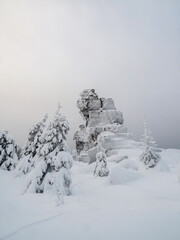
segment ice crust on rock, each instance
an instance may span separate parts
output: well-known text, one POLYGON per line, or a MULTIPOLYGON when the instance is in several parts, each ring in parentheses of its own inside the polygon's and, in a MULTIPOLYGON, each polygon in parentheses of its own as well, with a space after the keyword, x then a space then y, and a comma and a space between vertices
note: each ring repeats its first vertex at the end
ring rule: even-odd
POLYGON ((97 146, 99 136, 101 139, 102 147, 107 154, 109 156, 113 154, 114 150, 119 149, 126 146, 131 148, 135 142, 131 140, 132 136, 131 134, 127 133, 127 128, 123 126, 124 121, 122 113, 116 109, 114 102, 112 98, 99 98, 97 94, 94 89, 86 89, 80 94, 80 98, 77 102, 77 107, 78 107, 83 118, 86 122, 85 125, 80 125, 80 130, 75 133, 74 138, 76 145, 77 154, 80 161, 84 161, 83 158, 87 163, 87 158, 84 157, 86 152, 89 157, 89 163, 96 162, 96 155, 98 152, 97 146))

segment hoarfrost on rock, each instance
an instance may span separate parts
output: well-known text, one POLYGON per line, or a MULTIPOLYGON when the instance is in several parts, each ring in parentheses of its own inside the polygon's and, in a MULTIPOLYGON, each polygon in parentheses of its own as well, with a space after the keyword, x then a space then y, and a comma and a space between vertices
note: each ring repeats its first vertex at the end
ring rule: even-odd
POLYGON ((109 98, 105 99, 106 98, 99 98, 94 89, 86 89, 80 94, 81 98, 77 101, 77 105, 83 118, 86 122, 85 125, 80 125, 80 130, 75 133, 74 138, 76 144, 76 148, 79 160, 83 162, 83 158, 87 163, 88 158, 84 158, 85 153, 86 151, 89 158, 89 163, 96 161, 96 155, 98 151, 96 147, 97 147, 98 143, 98 137, 100 136, 102 140, 102 146, 105 150, 109 156, 112 155, 114 150, 119 149, 124 146, 128 146, 132 147, 134 145, 134 141, 130 140, 133 136, 127 133, 127 128, 123 126, 124 119, 123 118, 123 114, 119 111, 116 110, 115 105, 113 99, 109 98))

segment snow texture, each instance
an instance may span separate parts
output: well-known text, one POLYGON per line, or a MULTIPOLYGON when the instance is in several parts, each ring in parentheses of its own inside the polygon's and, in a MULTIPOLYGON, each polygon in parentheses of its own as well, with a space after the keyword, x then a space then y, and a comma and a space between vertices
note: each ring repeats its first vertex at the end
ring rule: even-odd
MULTIPOLYGON (((12 173, 7 171, 0 170, 0 214, 1 218, 0 231, 0 240, 19 240, 38 240, 40 239, 47 240, 51 239, 56 240, 63 239, 72 240, 76 239, 83 240, 101 239, 106 240, 112 239, 117 240, 121 239, 126 240, 153 240, 180 240, 179 224, 180 220, 180 186, 177 180, 177 169, 180 162, 180 150, 172 149, 163 150, 160 154, 162 159, 166 162, 171 171, 164 172, 156 171, 156 167, 147 171, 140 167, 141 163, 135 160, 143 148, 131 149, 124 148, 120 150, 122 155, 127 155, 129 159, 136 161, 139 167, 138 171, 129 170, 122 168, 124 171, 140 173, 144 176, 124 184, 109 184, 108 178, 97 178, 93 177, 93 173, 95 166, 95 162, 89 165, 82 162, 74 162, 71 169, 73 186, 72 187, 72 196, 64 196, 64 204, 57 207, 55 196, 48 194, 30 194, 20 195, 21 189, 23 185, 25 176, 18 178, 13 178, 12 173)), ((110 170, 119 165, 113 162, 108 162, 108 169, 110 170)))
POLYGON ((138 170, 138 166, 135 161, 134 161, 130 159, 126 159, 124 160, 117 165, 119 166, 126 169, 134 170, 138 170))
POLYGON ((112 168, 110 172, 110 183, 113 184, 125 184, 139 179, 142 178, 142 174, 137 171, 128 169, 121 166, 121 164, 118 164, 112 168))
POLYGON ((128 159, 128 156, 127 155, 115 154, 115 155, 108 157, 107 160, 109 162, 113 162, 118 163, 126 159, 128 159))
POLYGON ((180 185, 180 163, 177 170, 177 174, 179 183, 180 185))

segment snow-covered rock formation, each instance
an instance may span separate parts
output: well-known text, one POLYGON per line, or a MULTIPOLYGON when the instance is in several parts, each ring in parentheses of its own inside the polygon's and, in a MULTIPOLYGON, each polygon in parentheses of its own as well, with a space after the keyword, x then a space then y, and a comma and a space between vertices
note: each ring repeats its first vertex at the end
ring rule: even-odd
POLYGON ((116 109, 114 102, 112 98, 99 98, 97 94, 94 89, 88 89, 83 91, 80 95, 80 99, 77 101, 77 105, 83 118, 86 122, 85 125, 80 125, 80 129, 75 133, 74 138, 76 145, 76 149, 80 161, 90 162, 89 163, 96 161, 96 155, 98 152, 97 146, 99 141, 101 142, 101 146, 108 157, 118 153, 118 150, 123 147, 132 147, 132 145, 136 143, 131 139, 131 134, 127 133, 127 128, 123 124, 124 121, 122 113, 116 109))
POLYGON ((0 168, 6 170, 10 171, 14 169, 15 169, 16 166, 18 162, 17 151, 17 146, 13 137, 6 131, 2 132, 0 132, 0 168))

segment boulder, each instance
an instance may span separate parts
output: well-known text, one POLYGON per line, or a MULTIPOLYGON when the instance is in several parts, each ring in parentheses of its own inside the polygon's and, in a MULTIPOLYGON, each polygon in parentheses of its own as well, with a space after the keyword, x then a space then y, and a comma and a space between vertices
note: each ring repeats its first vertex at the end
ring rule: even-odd
POLYGON ((98 99, 94 99, 90 100, 88 105, 89 109, 93 111, 94 110, 99 110, 101 107, 101 101, 98 99))
POLYGON ((103 99, 102 102, 102 109, 105 110, 116 110, 114 102, 112 98, 106 98, 108 99, 103 99))
POLYGON ((89 127, 94 127, 100 125, 100 126, 104 126, 108 124, 115 124, 113 123, 123 124, 123 120, 124 121, 122 113, 119 111, 113 110, 109 110, 107 111, 93 111, 89 112, 89 119, 88 123, 89 127))

